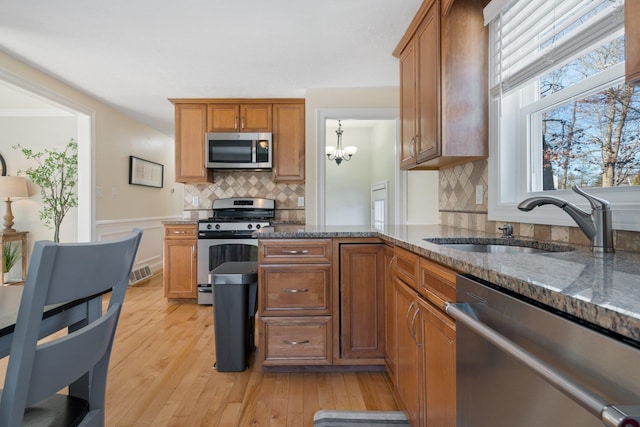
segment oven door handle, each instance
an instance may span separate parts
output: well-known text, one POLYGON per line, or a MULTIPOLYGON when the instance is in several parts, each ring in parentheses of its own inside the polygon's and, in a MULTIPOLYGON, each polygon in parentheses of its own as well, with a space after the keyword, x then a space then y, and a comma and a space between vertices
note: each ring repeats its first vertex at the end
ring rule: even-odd
POLYGON ((614 427, 634 427, 640 425, 640 405, 628 406, 618 406, 609 404, 601 398, 578 384, 567 378, 544 362, 477 319, 467 313, 472 312, 471 305, 466 303, 445 303, 445 309, 446 313, 503 351, 514 357, 560 391, 579 404, 603 422, 605 426, 614 427))

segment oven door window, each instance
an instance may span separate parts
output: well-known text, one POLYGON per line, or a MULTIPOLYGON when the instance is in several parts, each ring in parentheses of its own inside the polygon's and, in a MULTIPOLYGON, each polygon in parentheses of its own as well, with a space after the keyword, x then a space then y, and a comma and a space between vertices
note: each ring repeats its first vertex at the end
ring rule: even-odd
POLYGON ((226 262, 251 261, 258 261, 258 246, 240 243, 226 243, 224 244, 210 246, 209 251, 209 271, 226 262))

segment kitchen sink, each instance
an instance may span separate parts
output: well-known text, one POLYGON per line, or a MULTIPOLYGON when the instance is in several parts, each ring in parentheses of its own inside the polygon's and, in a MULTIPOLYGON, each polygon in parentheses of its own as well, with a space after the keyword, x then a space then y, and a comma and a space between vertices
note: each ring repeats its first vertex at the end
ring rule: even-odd
POLYGON ((439 246, 467 252, 488 253, 519 254, 526 254, 564 252, 576 250, 569 246, 552 243, 528 240, 495 238, 424 238, 425 241, 439 245, 439 246))

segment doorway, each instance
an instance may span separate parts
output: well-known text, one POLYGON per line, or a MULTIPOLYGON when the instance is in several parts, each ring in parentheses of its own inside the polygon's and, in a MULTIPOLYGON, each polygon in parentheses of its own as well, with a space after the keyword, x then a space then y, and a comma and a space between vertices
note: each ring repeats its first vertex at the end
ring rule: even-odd
POLYGON ((398 112, 394 109, 369 109, 339 110, 319 110, 318 133, 318 216, 319 224, 328 225, 353 225, 370 227, 374 225, 372 187, 386 181, 385 224, 398 224, 403 222, 406 197, 401 196, 406 191, 405 176, 399 169, 396 148, 398 137, 398 112), (326 147, 336 147, 337 141, 338 119, 341 125, 343 146, 357 146, 357 151, 349 161, 343 161, 339 164, 326 157, 326 147))
MULTIPOLYGON (((56 127, 55 121, 66 121, 64 136, 54 140, 57 147, 64 146, 71 137, 78 143, 78 182, 77 186, 78 206, 75 212, 71 212, 64 221, 73 221, 76 225, 63 224, 69 231, 64 241, 91 241, 95 239, 95 213, 93 193, 94 171, 93 150, 93 112, 42 87, 35 85, 0 69, 0 89, 5 95, 0 106, 0 115, 4 120, 19 119, 23 121, 44 120, 56 127)), ((36 201, 30 201, 32 209, 25 213, 34 217, 29 220, 30 241, 46 239, 51 241, 52 233, 38 219, 39 206, 35 205, 36 201)), ((3 146, 3 151, 7 151, 6 156, 10 155, 21 161, 22 154, 10 147, 16 144, 33 148, 37 151, 46 148, 46 143, 39 147, 32 147, 28 144, 23 142, 19 134, 20 126, 16 126, 17 131, 11 135, 11 140, 16 142, 3 146)), ((10 169, 15 174, 17 170, 10 169)))

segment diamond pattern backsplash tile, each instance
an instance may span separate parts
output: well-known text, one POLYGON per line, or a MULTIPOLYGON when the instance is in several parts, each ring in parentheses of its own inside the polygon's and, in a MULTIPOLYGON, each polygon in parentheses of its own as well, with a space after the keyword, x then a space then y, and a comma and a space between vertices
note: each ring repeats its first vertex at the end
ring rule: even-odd
POLYGON ((272 181, 272 175, 270 171, 214 171, 214 183, 202 184, 185 184, 184 210, 210 210, 214 199, 237 197, 253 197, 274 199, 276 203, 276 222, 304 222, 304 208, 298 208, 298 197, 305 197, 305 191, 304 184, 292 184, 276 183, 272 181), (198 208, 192 205, 193 198, 198 196, 198 208))
POLYGON ((440 211, 472 212, 487 212, 487 200, 488 164, 486 159, 476 161, 450 168, 441 170, 439 174, 439 207, 440 211), (476 195, 475 190, 477 185, 482 185, 484 190, 483 199, 483 204, 476 204, 476 195))

